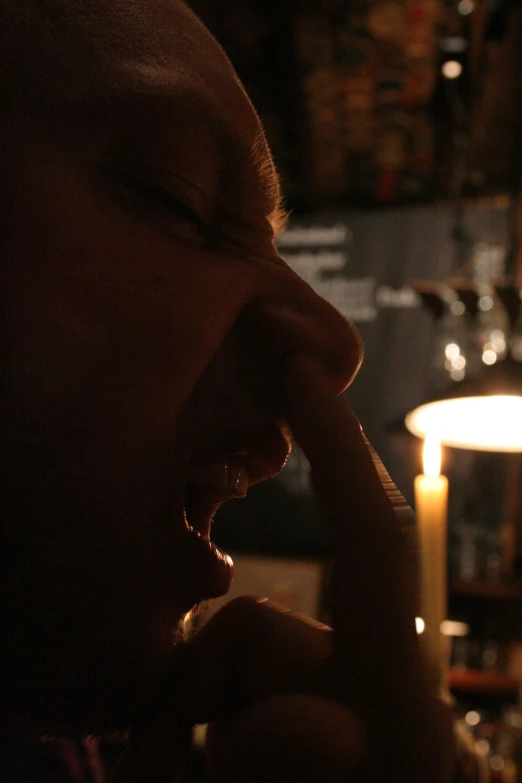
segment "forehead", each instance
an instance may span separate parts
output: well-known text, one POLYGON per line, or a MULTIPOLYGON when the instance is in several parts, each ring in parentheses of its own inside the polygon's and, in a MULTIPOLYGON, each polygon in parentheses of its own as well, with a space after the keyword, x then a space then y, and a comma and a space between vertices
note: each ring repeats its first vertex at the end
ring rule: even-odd
POLYGON ((235 79, 232 69, 223 69, 221 80, 216 78, 215 73, 199 73, 187 63, 181 70, 177 63, 168 68, 152 69, 148 64, 140 69, 141 80, 139 88, 133 87, 112 104, 114 111, 110 112, 115 118, 120 117, 120 125, 124 124, 129 134, 133 134, 136 141, 143 140, 143 136, 153 135, 157 141, 170 142, 181 150, 183 155, 196 156, 204 163, 207 156, 221 158, 222 162, 234 157, 237 163, 251 152, 258 136, 262 133, 260 121, 244 92, 235 79))
POLYGON ((135 140, 143 133, 151 132, 173 151, 184 156, 182 168, 193 167, 194 176, 204 180, 218 164, 220 171, 227 172, 228 182, 243 190, 257 191, 256 195, 268 204, 268 210, 277 208, 280 198, 279 185, 260 121, 230 62, 210 33, 192 13, 176 2, 171 7, 175 11, 170 29, 164 25, 161 36, 154 36, 154 48, 144 51, 138 47, 133 57, 120 60, 117 64, 119 71, 118 80, 126 85, 123 91, 127 109, 136 121, 135 140), (231 181, 242 177, 243 183, 231 181))
POLYGON ((219 170, 221 177, 250 203, 249 195, 262 204, 264 215, 270 215, 279 203, 279 186, 260 122, 229 61, 211 34, 186 5, 178 0, 76 0, 64 4, 55 0, 41 0, 31 24, 24 27, 24 46, 14 42, 9 62, 17 60, 9 72, 18 74, 11 90, 15 112, 29 117, 32 128, 37 111, 52 123, 58 133, 66 136, 69 118, 73 118, 73 144, 76 133, 94 147, 98 144, 101 117, 105 131, 114 136, 115 147, 142 154, 143 149, 157 148, 156 162, 162 164, 166 161, 198 184, 219 170))
POLYGON ((154 47, 146 50, 136 46, 130 57, 116 58, 114 64, 116 84, 120 84, 124 94, 138 98, 144 96, 162 99, 165 105, 169 102, 183 110, 187 119, 206 116, 216 131, 226 132, 240 144, 250 145, 259 129, 259 120, 229 60, 207 29, 195 18, 189 17, 186 26, 179 21, 160 37, 153 35, 154 47))

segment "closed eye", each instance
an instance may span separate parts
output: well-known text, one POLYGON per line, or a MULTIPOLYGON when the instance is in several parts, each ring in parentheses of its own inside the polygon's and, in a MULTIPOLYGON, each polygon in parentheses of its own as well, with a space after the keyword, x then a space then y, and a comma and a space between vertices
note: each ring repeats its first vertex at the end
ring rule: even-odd
POLYGON ((118 168, 110 168, 105 170, 105 179, 109 183, 113 199, 118 202, 121 207, 142 219, 156 224, 160 230, 168 235, 178 235, 181 228, 185 225, 185 234, 189 229, 198 240, 206 245, 210 237, 210 228, 197 210, 187 204, 183 198, 176 195, 167 187, 148 177, 118 168))
POLYGON ((207 234, 207 228, 200 215, 192 208, 188 206, 164 187, 155 184, 151 184, 137 179, 135 180, 130 180, 125 183, 128 188, 139 197, 152 206, 157 208, 170 215, 173 215, 192 222, 202 236, 207 234))

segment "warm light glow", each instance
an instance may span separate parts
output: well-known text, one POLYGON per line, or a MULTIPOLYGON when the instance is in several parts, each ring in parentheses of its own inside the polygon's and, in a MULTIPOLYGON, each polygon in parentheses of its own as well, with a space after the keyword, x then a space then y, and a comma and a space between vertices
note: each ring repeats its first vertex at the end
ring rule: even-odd
POLYGON ((465 311, 465 306, 462 301, 458 300, 456 300, 451 303, 450 308, 451 313, 458 316, 463 315, 465 311))
POLYGON ((479 298, 477 305, 479 309, 483 311, 488 311, 492 309, 494 304, 493 298, 489 295, 484 295, 479 298))
POLYGON ((458 621, 446 620, 441 623, 441 633, 445 636, 455 637, 462 636, 467 636, 469 633, 469 627, 466 623, 458 621))
POLYGON ((445 354, 447 358, 453 360, 457 358, 460 354, 460 347, 455 343, 453 342, 446 345, 445 350, 445 354))
POLYGON ((465 722, 470 726, 475 726, 479 724, 481 720, 481 717, 479 712, 475 710, 471 710, 466 713, 465 718, 465 722))
POLYGON ((474 5, 473 0, 460 0, 457 7, 459 14, 464 16, 469 15, 473 11, 474 5))
POLYGON ((423 471, 425 475, 435 477, 440 474, 441 456, 441 447, 440 440, 431 433, 428 433, 424 442, 423 455, 423 471))
POLYGON ((462 71, 462 65, 458 61, 454 60, 449 60, 444 62, 442 66, 442 73, 445 78, 450 79, 456 79, 461 75, 462 71))
POLYGON ((465 371, 463 367, 461 367, 456 369, 454 368, 453 367, 450 373, 450 376, 452 380, 459 382, 464 379, 465 375, 465 371))
POLYGON ((442 444, 454 447, 487 451, 522 452, 522 397, 515 395, 495 395, 492 396, 459 398, 439 401, 418 407, 407 415, 405 421, 407 428, 416 436, 424 438, 431 434, 438 438, 442 444))
MULTIPOLYGON (((467 636, 469 633, 469 625, 463 622, 448 620, 446 620, 441 623, 440 629, 442 636, 456 637, 467 636)), ((419 635, 423 633, 425 629, 425 620, 421 617, 416 617, 415 620, 416 631, 419 635)))
POLYGON ((486 348, 483 352, 482 356, 482 360, 486 365, 490 366, 494 364, 497 360, 497 353, 494 349, 490 348, 486 348))
POLYGON ((193 727, 192 734, 192 740, 194 744, 199 747, 204 747, 206 743, 206 738, 208 726, 207 724, 197 724, 193 727))
POLYGON ((476 741, 475 745, 475 749, 477 753, 484 756, 488 754, 490 750, 490 744, 488 740, 484 738, 481 738, 476 741))

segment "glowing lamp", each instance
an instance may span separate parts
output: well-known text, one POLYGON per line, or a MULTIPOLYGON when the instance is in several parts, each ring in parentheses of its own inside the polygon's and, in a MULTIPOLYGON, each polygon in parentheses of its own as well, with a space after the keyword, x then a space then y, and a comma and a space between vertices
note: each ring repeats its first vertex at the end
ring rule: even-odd
POLYGON ((425 438, 432 432, 436 432, 442 443, 449 446, 474 450, 510 452, 522 452, 522 397, 515 395, 495 395, 480 397, 468 397, 440 400, 420 406, 406 415, 405 421, 407 429, 418 437, 425 438))
POLYGON ((406 428, 415 435, 424 438, 431 433, 435 433, 443 445, 467 449, 498 452, 522 452, 522 361, 517 361, 511 357, 507 357, 491 366, 485 366, 477 376, 458 382, 447 395, 422 405, 408 413, 405 419, 406 428))

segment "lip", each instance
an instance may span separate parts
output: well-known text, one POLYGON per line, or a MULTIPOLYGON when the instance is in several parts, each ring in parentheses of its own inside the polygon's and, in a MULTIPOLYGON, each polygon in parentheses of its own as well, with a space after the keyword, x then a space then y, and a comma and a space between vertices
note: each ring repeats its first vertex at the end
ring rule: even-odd
POLYGON ((233 577, 233 562, 231 557, 216 547, 207 536, 201 535, 196 529, 187 529, 186 534, 183 538, 181 562, 185 563, 183 595, 186 599, 185 612, 189 611, 198 604, 204 601, 224 595, 229 591, 233 577))
POLYGON ((200 485, 188 483, 185 488, 185 500, 184 507, 185 519, 188 529, 196 531, 197 534, 206 538, 210 538, 210 530, 213 517, 220 506, 224 503, 234 498, 227 490, 209 485, 200 485))
POLYGON ((214 463, 220 463, 232 458, 242 462, 248 474, 248 488, 274 477, 284 468, 291 450, 291 435, 285 424, 280 427, 274 426, 254 429, 241 428, 235 431, 233 427, 224 432, 214 432, 203 448, 193 455, 187 466, 185 484, 185 505, 187 501, 187 493, 193 489, 198 494, 197 501, 187 515, 184 507, 186 533, 183 537, 183 550, 181 559, 186 565, 185 577, 187 604, 187 611, 200 602, 226 594, 231 587, 234 571, 234 565, 231 557, 216 547, 210 540, 210 529, 213 517, 218 508, 233 497, 229 490, 204 484, 194 485, 187 490, 191 477, 214 463))
MULTIPOLYGON (((191 598, 191 605, 226 594, 229 590, 233 579, 233 562, 229 555, 217 548, 210 540, 210 530, 213 517, 219 507, 232 498, 229 490, 207 485, 193 485, 187 490, 187 480, 185 503, 189 492, 197 493, 197 501, 191 506, 188 516, 184 508, 187 535, 184 536, 184 562, 188 564, 186 578, 188 594, 191 598)), ((187 472, 187 476, 191 476, 213 463, 225 461, 231 457, 240 460, 248 473, 248 488, 274 477, 284 468, 291 450, 290 434, 284 428, 269 432, 242 433, 215 440, 205 449, 205 453, 190 461, 187 472)))

